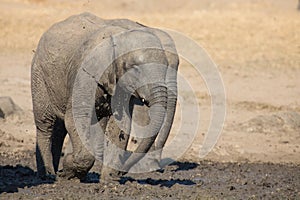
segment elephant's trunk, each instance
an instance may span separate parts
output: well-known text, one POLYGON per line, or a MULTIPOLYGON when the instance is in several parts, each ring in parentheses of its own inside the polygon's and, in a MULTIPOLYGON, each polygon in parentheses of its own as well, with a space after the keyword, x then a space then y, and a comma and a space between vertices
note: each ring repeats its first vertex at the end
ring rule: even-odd
POLYGON ((153 144, 161 127, 164 120, 166 111, 167 103, 167 91, 166 87, 161 85, 156 84, 151 86, 150 93, 149 97, 147 98, 149 109, 150 124, 148 125, 149 129, 147 127, 145 130, 145 134, 142 134, 144 138, 143 137, 140 143, 134 152, 130 156, 126 161, 124 165, 124 171, 127 171, 143 157, 149 150, 153 144))
POLYGON ((166 142, 170 132, 174 117, 176 108, 177 98, 177 74, 175 69, 172 69, 168 71, 167 78, 167 97, 167 109, 164 122, 157 139, 156 140, 155 150, 162 150, 166 142))

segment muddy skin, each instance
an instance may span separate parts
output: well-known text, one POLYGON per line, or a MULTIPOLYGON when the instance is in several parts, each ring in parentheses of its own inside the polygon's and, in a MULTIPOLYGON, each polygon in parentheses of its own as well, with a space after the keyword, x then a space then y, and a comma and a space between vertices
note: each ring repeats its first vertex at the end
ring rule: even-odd
POLYGON ((249 163, 223 163, 204 160, 199 163, 185 162, 176 162, 166 167, 164 171, 139 174, 128 174, 121 179, 119 183, 107 183, 100 181, 99 169, 101 169, 97 163, 92 169, 85 180, 81 181, 75 179, 67 181, 60 179, 56 181, 52 180, 42 180, 37 178, 35 169, 34 152, 29 151, 15 155, 10 155, 3 153, 0 156, 0 199, 30 199, 34 198, 39 199, 59 199, 63 198, 70 199, 93 199, 97 198, 108 199, 297 199, 300 194, 300 166, 293 164, 249 163))

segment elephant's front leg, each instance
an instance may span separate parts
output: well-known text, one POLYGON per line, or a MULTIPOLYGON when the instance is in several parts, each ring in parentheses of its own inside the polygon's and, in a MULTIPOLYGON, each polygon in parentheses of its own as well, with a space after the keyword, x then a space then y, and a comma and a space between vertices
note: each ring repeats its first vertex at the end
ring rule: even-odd
MULTIPOLYGON (((150 122, 149 114, 149 107, 141 105, 134 105, 134 107, 132 117, 132 127, 131 134, 134 138, 135 144, 129 144, 135 148, 141 143, 142 139, 138 137, 134 137, 134 136, 145 136, 143 132, 144 128, 144 127, 148 126, 150 122)), ((137 172, 154 171, 160 169, 161 154, 161 150, 156 149, 155 144, 154 142, 153 144, 149 150, 141 160, 133 166, 130 170, 130 172, 137 172)))
POLYGON ((68 179, 70 179, 76 177, 81 179, 84 178, 93 165, 95 161, 95 159, 93 155, 89 152, 83 144, 77 132, 72 113, 72 109, 68 109, 66 112, 65 117, 65 125, 71 140, 72 144, 73 151, 71 154, 67 154, 63 164, 63 172, 59 175, 68 179))
POLYGON ((115 117, 111 116, 107 124, 106 131, 105 130, 104 156, 103 165, 101 175, 101 180, 106 181, 118 181, 120 177, 121 176, 125 174, 125 172, 120 171, 122 168, 122 166, 126 159, 126 149, 129 137, 129 134, 125 133, 124 131, 120 129, 120 124, 117 123, 115 117))

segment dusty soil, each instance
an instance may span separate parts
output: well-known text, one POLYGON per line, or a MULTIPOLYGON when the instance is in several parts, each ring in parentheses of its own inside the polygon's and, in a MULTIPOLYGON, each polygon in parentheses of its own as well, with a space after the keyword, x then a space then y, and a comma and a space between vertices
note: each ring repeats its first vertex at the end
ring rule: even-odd
MULTIPOLYGON (((296 0, 281 1, 277 0, 218 0, 213 3, 207 0, 186 2, 177 0, 170 3, 166 1, 107 1, 76 1, 72 2, 61 0, 0 0, 0 96, 10 96, 23 109, 23 113, 0 120, 0 199, 63 199, 81 198, 142 199, 285 199, 300 199, 300 193, 300 44, 300 18, 296 0), (190 84, 193 88, 201 114, 200 125, 193 143, 189 147, 179 161, 167 167, 164 171, 139 174, 129 174, 117 184, 99 183, 99 166, 95 165, 85 181, 71 180, 43 181, 36 178, 35 153, 35 130, 32 111, 30 87, 30 63, 40 37, 52 24, 69 16, 84 11, 89 11, 103 18, 128 18, 153 27, 162 27, 176 30, 188 36, 205 48, 217 65, 223 80, 226 91, 226 118, 222 134, 213 150, 203 159, 199 159, 199 151, 210 122, 211 108, 210 96, 204 81, 189 64, 181 59, 180 73, 190 84)), ((182 121, 180 113, 176 113, 172 134, 188 134, 184 132, 178 132, 182 121)), ((179 97, 188 99, 194 96, 182 90, 179 97)), ((191 111, 191 118, 196 114, 191 111)))
POLYGON ((2 162, 8 164, 0 166, 0 173, 2 181, 0 183, 0 191, 4 192, 0 197, 15 199, 103 199, 267 199, 298 199, 300 194, 300 183, 299 166, 292 164, 252 163, 238 163, 201 161, 197 163, 191 162, 176 162, 166 167, 164 171, 139 174, 129 174, 116 183, 99 183, 99 174, 95 172, 88 173, 87 179, 80 183, 78 180, 69 180, 45 181, 37 179, 32 162, 33 152, 24 152, 20 157, 13 156, 1 155, 2 162), (15 158, 20 160, 16 166, 15 158))

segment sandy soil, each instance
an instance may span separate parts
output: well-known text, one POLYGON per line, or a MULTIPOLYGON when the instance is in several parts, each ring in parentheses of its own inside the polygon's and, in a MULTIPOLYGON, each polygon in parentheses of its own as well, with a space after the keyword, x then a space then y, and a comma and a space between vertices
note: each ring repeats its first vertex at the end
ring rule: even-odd
MULTIPOLYGON (((297 9, 297 0, 282 1, 278 0, 236 0, 200 1, 192 0, 188 2, 176 0, 170 4, 166 1, 140 1, 136 0, 111 2, 106 0, 100 2, 91 0, 70 2, 63 0, 0 0, 0 96, 10 96, 24 111, 21 115, 0 119, 0 198, 34 198, 41 199, 50 197, 57 198, 75 198, 80 190, 80 197, 93 199, 102 195, 106 198, 143 198, 147 199, 160 198, 181 199, 192 198, 196 199, 205 198, 234 198, 243 199, 276 198, 281 199, 287 197, 294 199, 300 198, 300 62, 300 13, 297 9), (187 79, 192 86, 199 105, 201 116, 200 126, 194 141, 179 162, 167 167, 165 171, 142 174, 133 174, 120 185, 98 183, 97 165, 88 176, 86 183, 71 181, 44 182, 35 178, 35 161, 34 157, 35 139, 35 130, 32 111, 30 87, 30 63, 40 37, 52 24, 69 16, 85 11, 89 11, 103 18, 128 18, 149 26, 173 29, 187 35, 205 48, 217 65, 222 76, 226 92, 227 114, 222 134, 213 150, 203 159, 197 157, 210 121, 211 107, 210 97, 204 82, 191 66, 182 60, 180 67, 180 74, 187 79)), ((176 132, 181 122, 180 114, 177 113, 172 133, 176 132)), ((181 98, 192 98, 192 95, 182 91, 181 98)))

